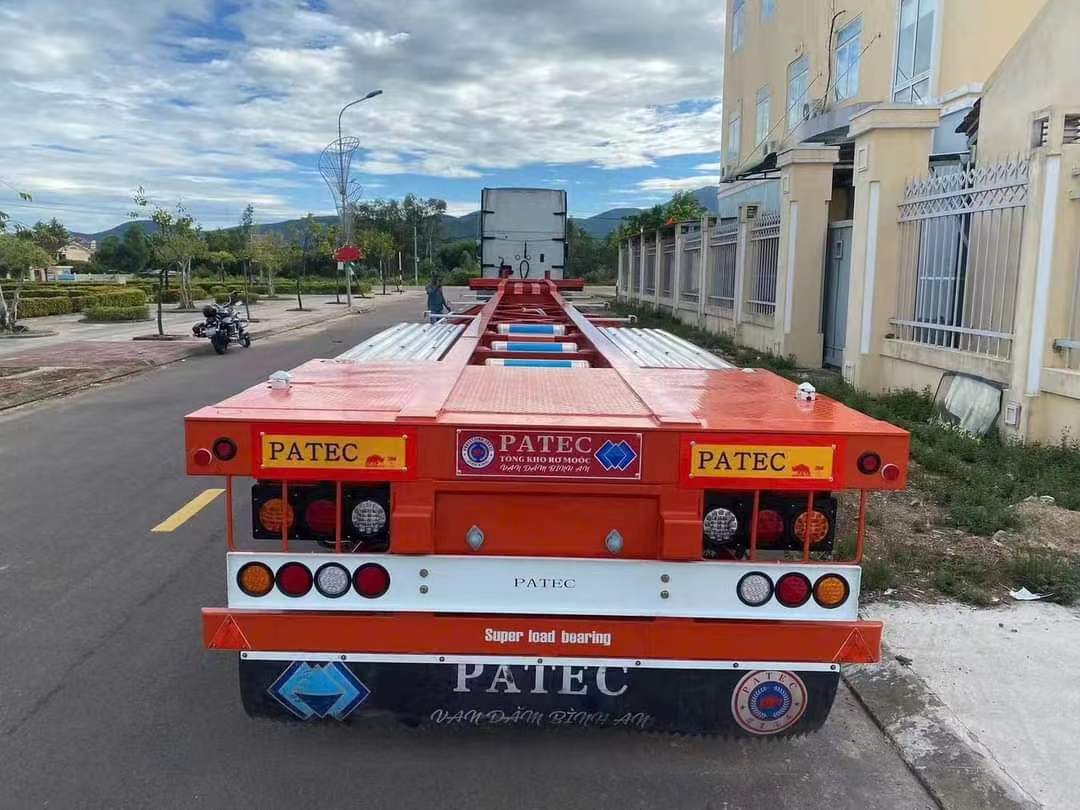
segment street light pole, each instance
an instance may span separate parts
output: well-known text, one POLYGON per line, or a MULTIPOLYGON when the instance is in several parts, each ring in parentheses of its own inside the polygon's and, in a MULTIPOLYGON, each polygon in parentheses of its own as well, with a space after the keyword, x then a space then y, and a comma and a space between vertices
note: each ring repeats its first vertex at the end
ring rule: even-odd
MULTIPOLYGON (((340 238, 343 246, 351 242, 351 224, 350 213, 346 210, 348 193, 344 162, 344 151, 339 148, 339 170, 338 174, 340 187, 341 215, 339 225, 341 231, 340 238)), ((371 91, 364 96, 348 103, 340 110, 338 120, 338 145, 342 143, 342 116, 348 108, 382 94, 382 89, 371 91)), ((346 273, 346 305, 350 310, 352 306, 351 289, 351 268, 346 273)))

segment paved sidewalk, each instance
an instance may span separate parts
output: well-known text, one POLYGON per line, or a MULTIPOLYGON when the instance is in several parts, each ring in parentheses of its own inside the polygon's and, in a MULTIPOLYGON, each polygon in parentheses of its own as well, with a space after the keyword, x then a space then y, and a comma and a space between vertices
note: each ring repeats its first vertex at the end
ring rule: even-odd
POLYGON ((1080 668, 1080 609, 1033 601, 991 609, 976 609, 956 604, 872 603, 865 608, 866 617, 885 621, 885 636, 892 654, 908 665, 1012 782, 1046 808, 1074 808, 1080 795, 1080 769, 1071 766, 1077 735, 1077 718, 1080 714, 1080 694, 1071 683, 1080 668))
MULTIPOLYGON (((209 340, 192 338, 191 326, 202 318, 199 312, 177 312, 171 305, 163 313, 165 333, 183 335, 184 339, 172 341, 135 340, 136 337, 157 334, 156 320, 130 323, 81 324, 81 313, 32 319, 32 328, 53 331, 58 334, 37 338, 0 339, 0 410, 58 395, 189 357, 215 354, 209 340)), ((349 316, 347 307, 332 303, 335 297, 306 295, 304 312, 289 312, 296 304, 295 298, 260 302, 251 307, 251 334, 256 340, 286 331, 313 326, 349 316)), ((417 321, 421 318, 425 303, 422 291, 408 290, 403 293, 354 300, 354 310, 359 315, 388 303, 404 300, 415 300, 417 321)))

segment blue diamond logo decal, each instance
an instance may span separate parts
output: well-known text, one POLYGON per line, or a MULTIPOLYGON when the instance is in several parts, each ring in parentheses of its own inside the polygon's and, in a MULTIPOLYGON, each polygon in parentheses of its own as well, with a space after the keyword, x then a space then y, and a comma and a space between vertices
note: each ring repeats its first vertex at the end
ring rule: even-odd
POLYGON ((311 665, 305 662, 293 662, 268 689, 268 693, 294 715, 303 720, 331 717, 342 721, 370 696, 370 690, 349 669, 346 665, 338 662, 311 665))
POLYGON ((625 440, 617 443, 607 440, 594 455, 606 471, 615 470, 624 471, 637 459, 637 454, 625 440))

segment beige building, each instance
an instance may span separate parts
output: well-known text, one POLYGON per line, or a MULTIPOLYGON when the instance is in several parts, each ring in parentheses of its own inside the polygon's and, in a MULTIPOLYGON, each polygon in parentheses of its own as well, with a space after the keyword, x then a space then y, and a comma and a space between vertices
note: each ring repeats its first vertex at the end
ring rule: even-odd
POLYGON ((77 241, 73 241, 60 249, 57 253, 57 260, 60 262, 89 262, 96 251, 96 242, 92 241, 87 245, 77 241))
POLYGON ((1080 286, 1077 279, 1080 231, 1080 56, 1072 41, 1080 28, 1080 2, 1068 0, 727 0, 724 90, 723 181, 718 192, 718 216, 637 236, 622 245, 619 292, 760 349, 795 357, 804 367, 835 366, 852 384, 873 391, 912 386, 949 392, 947 406, 970 426, 995 419, 1007 434, 1055 442, 1065 433, 1080 439, 1080 286))

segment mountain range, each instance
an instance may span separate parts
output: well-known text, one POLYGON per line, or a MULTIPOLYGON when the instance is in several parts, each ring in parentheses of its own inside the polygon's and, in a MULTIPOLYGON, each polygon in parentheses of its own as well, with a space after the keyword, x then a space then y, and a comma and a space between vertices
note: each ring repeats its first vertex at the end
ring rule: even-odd
MULTIPOLYGON (((589 217, 572 217, 573 221, 593 238, 603 239, 627 217, 640 212, 641 208, 622 207, 611 209, 589 217)), ((472 239, 478 236, 480 210, 460 216, 443 215, 442 221, 448 240, 472 239)), ((157 230, 156 224, 149 220, 134 220, 94 233, 72 233, 75 237, 85 241, 94 240, 99 243, 110 236, 122 237, 126 230, 136 223, 149 235, 157 230)), ((278 233, 286 235, 300 224, 301 220, 295 219, 272 223, 255 225, 255 231, 261 233, 278 233)), ((715 187, 705 187, 692 192, 708 211, 715 212, 717 208, 715 187)), ((337 221, 336 216, 319 216, 314 219, 322 223, 333 223, 337 221)))

